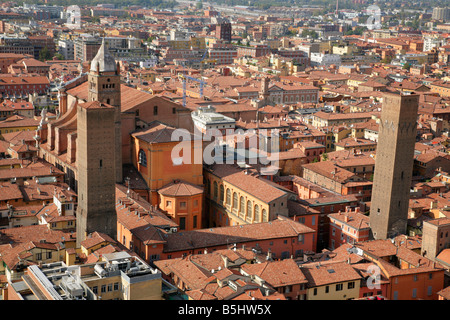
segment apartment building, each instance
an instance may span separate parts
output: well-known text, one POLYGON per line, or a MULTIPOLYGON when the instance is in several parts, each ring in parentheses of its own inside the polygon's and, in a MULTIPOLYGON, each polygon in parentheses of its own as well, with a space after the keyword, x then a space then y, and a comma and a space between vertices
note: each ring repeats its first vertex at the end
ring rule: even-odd
POLYGON ((78 265, 66 265, 63 261, 40 265, 32 265, 27 268, 21 280, 11 283, 8 288, 5 300, 95 300, 162 300, 162 279, 160 271, 149 266, 138 257, 132 256, 125 252, 104 253, 100 262, 78 265))

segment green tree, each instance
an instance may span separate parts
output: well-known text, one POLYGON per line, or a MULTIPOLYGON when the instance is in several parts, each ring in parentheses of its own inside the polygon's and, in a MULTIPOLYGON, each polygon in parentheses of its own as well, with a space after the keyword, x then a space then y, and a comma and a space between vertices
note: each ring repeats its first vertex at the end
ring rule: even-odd
POLYGON ((312 30, 304 29, 301 34, 302 37, 305 37, 310 36, 311 38, 316 39, 318 38, 318 35, 316 31, 314 30, 312 30))
POLYGON ((58 53, 57 52, 54 56, 54 58, 56 58, 58 60, 64 60, 65 58, 62 54, 58 53))
POLYGON ((388 56, 380 61, 383 63, 388 64, 392 61, 392 57, 388 56))
POLYGON ((50 52, 47 47, 44 47, 44 48, 40 50, 39 55, 39 60, 42 61, 50 60, 52 57, 51 53, 50 52))

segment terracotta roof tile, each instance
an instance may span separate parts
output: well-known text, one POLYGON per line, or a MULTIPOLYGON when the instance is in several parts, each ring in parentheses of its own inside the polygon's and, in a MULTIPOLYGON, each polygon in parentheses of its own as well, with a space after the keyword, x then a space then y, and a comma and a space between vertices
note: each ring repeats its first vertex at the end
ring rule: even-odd
POLYGON ((132 136, 144 141, 148 143, 163 143, 172 142, 172 136, 173 132, 177 130, 177 128, 166 125, 158 121, 152 121, 146 128, 133 132, 132 136))
POLYGON ((370 228, 369 223, 369 217, 361 213, 357 212, 342 212, 338 213, 334 213, 327 216, 331 219, 334 219, 351 227, 357 230, 368 229, 370 228))
POLYGON ((21 243, 25 243, 31 241, 41 242, 39 240, 45 239, 47 243, 56 243, 68 241, 75 241, 76 237, 73 232, 69 232, 57 230, 52 230, 47 227, 47 225, 33 225, 29 226, 14 228, 4 229, 0 230, 0 244, 11 243, 14 245, 21 243))
POLYGON ((105 234, 98 232, 93 232, 92 234, 88 236, 85 240, 81 242, 81 244, 84 248, 88 249, 93 247, 102 243, 115 243, 115 242, 112 238, 105 234))
POLYGON ((354 270, 352 266, 346 262, 332 262, 327 262, 307 263, 302 265, 302 271, 305 275, 308 281, 308 286, 313 287, 327 285, 331 284, 344 282, 358 280, 362 278, 360 274, 354 270))
POLYGON ((300 234, 314 232, 314 230, 304 225, 289 219, 282 220, 278 219, 271 222, 266 222, 253 224, 205 229, 198 230, 190 232, 180 232, 169 234, 165 238, 167 242, 164 247, 164 252, 168 252, 190 250, 208 248, 206 247, 223 246, 232 243, 244 244, 250 241, 291 237, 296 237, 300 234))
POLYGON ((246 174, 245 170, 239 169, 231 165, 223 164, 213 164, 208 170, 212 174, 221 178, 225 181, 261 200, 267 203, 287 195, 287 193, 260 179, 256 176, 250 174, 246 174))
POLYGON ((23 196, 17 184, 12 184, 9 182, 0 182, 0 201, 5 201, 19 199, 23 199, 23 196))
POLYGON ((266 281, 270 285, 276 288, 282 286, 292 285, 297 284, 307 283, 307 279, 295 261, 291 259, 285 259, 280 261, 267 261, 263 263, 255 264, 246 264, 241 267, 242 270, 251 275, 256 275, 266 281))

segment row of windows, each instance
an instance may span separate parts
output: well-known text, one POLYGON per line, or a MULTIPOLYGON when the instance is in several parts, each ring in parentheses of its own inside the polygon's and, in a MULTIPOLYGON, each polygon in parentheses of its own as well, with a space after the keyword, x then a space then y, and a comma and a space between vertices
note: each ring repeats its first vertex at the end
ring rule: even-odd
MULTIPOLYGON (((46 259, 52 259, 52 252, 47 252, 45 253, 46 259)), ((42 253, 36 253, 36 260, 42 260, 42 253)))
MULTIPOLYGON (((107 285, 106 284, 102 285, 101 286, 101 291, 99 292, 104 293, 109 292, 116 291, 120 290, 120 283, 117 282, 113 284, 111 283, 107 285)), ((94 294, 98 294, 98 286, 94 286, 90 289, 92 290, 94 294)))
POLYGON ((25 89, 23 88, 32 89, 40 89, 44 87, 46 87, 46 85, 11 85, 9 86, 0 86, 0 89, 5 89, 3 90, 10 89, 25 89))
MULTIPOLYGON (((187 203, 186 201, 183 201, 179 202, 179 208, 182 209, 186 209, 187 205, 187 203)), ((172 208, 172 202, 171 200, 167 200, 166 203, 166 207, 168 208, 172 208)), ((194 208, 197 208, 198 206, 198 200, 194 200, 193 203, 194 208)))
MULTIPOLYGON (((345 284, 339 283, 335 285, 335 291, 342 291, 345 284)), ((355 282, 348 282, 347 285, 347 289, 354 289, 355 287, 355 282)), ((329 293, 330 291, 330 286, 325 286, 325 293, 329 293)), ((318 291, 318 288, 314 288, 313 293, 314 296, 317 295, 318 291)))
MULTIPOLYGON (((413 288, 411 293, 411 297, 413 298, 417 298, 417 289, 415 288, 413 288)), ((427 289, 427 295, 430 296, 432 295, 432 286, 428 286, 427 289)), ((394 291, 393 298, 393 300, 398 300, 398 291, 394 291)))
MULTIPOLYGON (((298 94, 295 98, 291 94, 290 98, 289 96, 285 96, 284 98, 284 102, 300 102, 298 101, 305 102, 315 102, 316 100, 316 96, 312 95, 311 96, 309 95, 303 96, 302 94, 299 98, 298 94)), ((269 98, 271 99, 269 100, 273 101, 277 100, 275 101, 281 102, 281 97, 275 97, 273 96, 269 98)))
MULTIPOLYGON (((180 217, 179 220, 179 226, 180 230, 186 230, 186 217, 180 217)), ((194 229, 198 227, 197 225, 198 223, 198 216, 194 215, 196 216, 193 216, 193 227, 194 229)))
MULTIPOLYGON (((316 216, 311 216, 311 225, 315 225, 316 223, 316 216)), ((305 224, 306 218, 304 217, 300 217, 299 219, 298 217, 298 222, 304 224, 305 224)))
MULTIPOLYGON (((67 226, 72 226, 74 225, 73 221, 67 221, 67 226)), ((57 224, 58 223, 51 223, 51 227, 54 228, 56 228, 57 224)))
MULTIPOLYGON (((4 130, 4 133, 13 132, 22 131, 26 131, 24 130, 20 129, 13 129, 9 130, 4 130)), ((26 129, 27 132, 28 131, 30 131, 30 129, 26 129)), ((0 133, 2 133, 2 130, 0 130, 0 133)))
MULTIPOLYGON (((231 196, 231 190, 227 187, 226 194, 226 199, 225 204, 233 209, 233 212, 238 212, 240 217, 243 219, 251 219, 253 215, 253 221, 259 222, 261 221, 268 222, 268 213, 266 209, 262 209, 262 221, 260 214, 260 206, 256 204, 253 207, 253 202, 248 199, 246 203, 244 196, 239 196, 235 191, 231 196)), ((222 203, 224 202, 224 186, 220 184, 220 198, 218 197, 219 189, 218 185, 216 181, 214 182, 213 196, 216 201, 219 198, 222 203)))

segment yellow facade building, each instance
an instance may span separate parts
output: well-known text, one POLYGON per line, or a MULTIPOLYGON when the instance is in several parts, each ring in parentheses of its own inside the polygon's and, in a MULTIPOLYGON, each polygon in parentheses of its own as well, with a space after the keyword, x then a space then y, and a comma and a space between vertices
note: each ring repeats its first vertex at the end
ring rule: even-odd
POLYGON ((14 115, 2 121, 0 121, 0 138, 4 133, 8 133, 22 131, 34 131, 36 130, 38 126, 40 121, 32 118, 27 118, 22 116, 16 115, 14 115))
POLYGON ((317 263, 305 264, 301 269, 308 280, 307 296, 307 300, 349 300, 359 298, 360 289, 362 276, 349 264, 346 262, 319 262, 317 263))
POLYGON ((193 37, 189 38, 191 39, 185 40, 169 40, 168 43, 169 47, 176 50, 188 50, 192 48, 196 50, 201 50, 206 49, 207 45, 206 42, 207 42, 205 38, 193 37))
POLYGON ((279 215, 288 216, 288 211, 287 205, 288 197, 288 193, 268 183, 254 175, 249 171, 241 169, 231 165, 223 164, 217 164, 212 167, 205 170, 205 195, 207 200, 210 220, 212 226, 217 227, 240 225, 272 221, 279 215))

